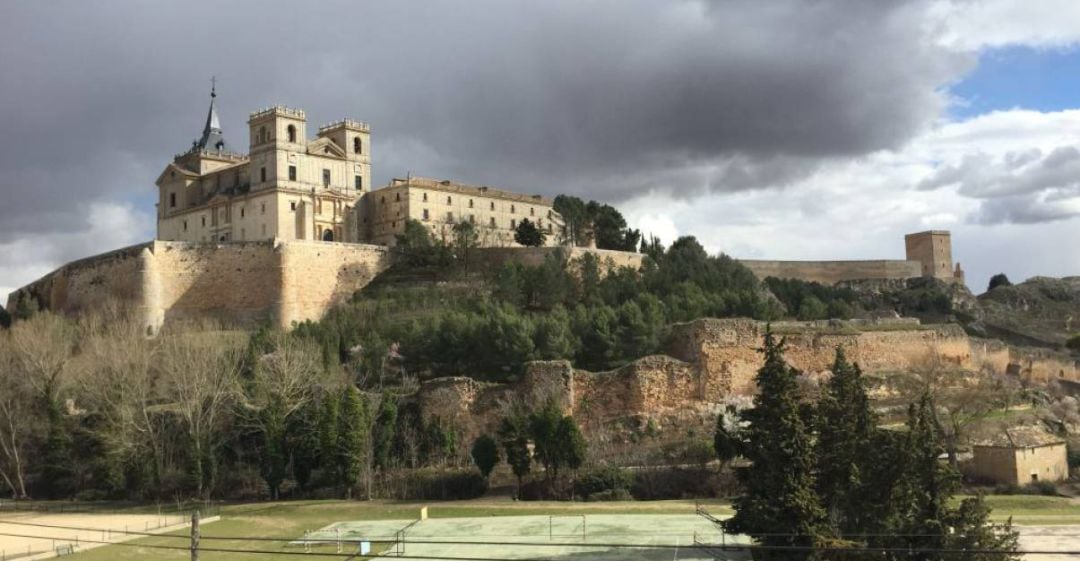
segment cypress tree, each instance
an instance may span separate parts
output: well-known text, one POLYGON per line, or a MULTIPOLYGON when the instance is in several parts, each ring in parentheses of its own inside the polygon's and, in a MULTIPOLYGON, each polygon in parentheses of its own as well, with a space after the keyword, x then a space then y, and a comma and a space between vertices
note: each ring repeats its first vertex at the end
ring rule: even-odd
POLYGON ((873 505, 867 503, 870 452, 873 448, 877 419, 871 409, 859 367, 849 363, 842 348, 836 350, 831 379, 827 383, 818 407, 817 484, 822 503, 834 528, 843 536, 865 532, 873 505))
POLYGON ((398 409, 396 398, 388 392, 382 396, 372 432, 373 445, 373 464, 380 469, 388 468, 391 460, 397 421, 398 409))
POLYGON ((319 464, 325 472, 338 469, 338 422, 339 400, 338 396, 325 395, 319 412, 317 433, 319 454, 319 464))
MULTIPOLYGON (((744 442, 741 448, 745 457, 753 463, 752 467, 740 471, 738 476, 746 492, 732 503, 736 514, 724 524, 726 531, 750 535, 763 546, 800 547, 814 546, 827 536, 826 514, 815 491, 813 471, 815 466, 811 431, 801 417, 796 372, 783 361, 783 342, 778 343, 770 330, 766 330, 762 352, 766 361, 756 376, 758 391, 753 407, 742 412, 744 442)), ((811 557, 810 551, 761 550, 760 559, 801 560, 811 557)))
POLYGON ((341 476, 340 483, 344 486, 346 498, 351 500, 353 490, 359 482, 365 463, 369 437, 367 428, 365 403, 357 388, 350 386, 344 394, 338 417, 338 456, 339 472, 341 476))

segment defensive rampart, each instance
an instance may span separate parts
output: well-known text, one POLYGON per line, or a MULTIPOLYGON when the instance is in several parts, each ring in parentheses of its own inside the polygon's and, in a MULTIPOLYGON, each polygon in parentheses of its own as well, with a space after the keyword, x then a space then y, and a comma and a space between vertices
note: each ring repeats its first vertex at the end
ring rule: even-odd
POLYGON ((739 262, 748 268, 760 279, 770 277, 798 279, 830 285, 844 281, 876 279, 904 279, 922 277, 922 265, 916 261, 888 260, 842 261, 777 261, 740 259, 739 262))
POLYGON ((133 307, 151 333, 166 322, 179 320, 216 319, 229 324, 249 325, 256 322, 269 320, 282 327, 309 319, 318 319, 332 306, 346 299, 369 282, 392 262, 389 250, 382 246, 306 241, 277 241, 209 243, 155 241, 70 263, 9 296, 9 306, 13 306, 20 293, 32 295, 43 308, 69 314, 77 314, 110 299, 119 300, 133 307))
MULTIPOLYGON (((644 357, 612 371, 592 372, 572 368, 568 361, 549 361, 528 363, 521 381, 515 385, 484 384, 468 378, 448 378, 425 382, 420 392, 423 413, 454 421, 470 438, 484 431, 493 431, 508 402, 516 399, 535 404, 553 398, 587 429, 621 427, 631 430, 640 429, 647 419, 675 431, 710 431, 716 413, 729 403, 748 401, 755 391, 754 377, 762 364, 761 346, 766 324, 748 319, 703 319, 673 326, 669 354, 644 357)), ((1042 356, 1009 347, 997 341, 971 338, 957 325, 921 325, 911 320, 881 320, 860 322, 785 322, 772 324, 774 332, 785 339, 785 358, 792 366, 815 378, 828 374, 838 346, 869 375, 882 375, 929 367, 959 369, 979 374, 1014 374, 1038 383, 1054 379, 1080 380, 1077 363, 1055 355, 1042 356)))
POLYGON ((512 248, 479 248, 475 250, 479 262, 490 265, 499 265, 506 262, 515 262, 530 266, 540 266, 548 256, 560 250, 571 261, 579 259, 585 255, 590 253, 596 256, 602 269, 607 269, 623 267, 640 268, 645 255, 640 253, 575 247, 531 247, 525 248, 516 247, 512 248))

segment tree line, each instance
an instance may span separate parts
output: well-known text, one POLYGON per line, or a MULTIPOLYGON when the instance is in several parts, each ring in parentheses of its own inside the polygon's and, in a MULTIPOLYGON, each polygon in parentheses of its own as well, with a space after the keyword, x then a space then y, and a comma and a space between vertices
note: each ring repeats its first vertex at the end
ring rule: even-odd
POLYGON ((386 496, 378 486, 394 469, 464 465, 468 458, 457 442, 459 430, 450 423, 422 412, 416 403, 394 392, 360 391, 353 376, 358 368, 326 368, 320 347, 312 339, 263 328, 251 334, 222 330, 213 325, 171 326, 152 339, 117 305, 75 320, 39 311, 0 332, 0 490, 15 498, 158 499, 244 495, 278 497, 286 484, 296 496, 386 496))
POLYGON ((990 508, 978 497, 964 499, 955 507, 950 500, 959 487, 959 474, 950 463, 939 460, 944 451, 941 423, 933 395, 925 392, 909 409, 905 430, 883 429, 870 405, 859 367, 848 362, 841 348, 837 350, 831 376, 821 397, 814 403, 801 398, 794 371, 783 359, 783 344, 770 332, 765 335, 763 351, 765 361, 756 378, 758 390, 753 407, 739 412, 735 424, 719 419, 715 438, 717 455, 727 462, 740 455, 749 463, 737 470, 744 492, 734 502, 735 515, 723 523, 726 531, 750 535, 765 549, 755 552, 755 558, 797 560, 822 557, 848 559, 922 559, 975 558, 991 561, 1016 560, 1017 534, 1008 523, 997 527, 989 522, 990 508), (939 550, 984 550, 974 555, 944 554, 939 550))

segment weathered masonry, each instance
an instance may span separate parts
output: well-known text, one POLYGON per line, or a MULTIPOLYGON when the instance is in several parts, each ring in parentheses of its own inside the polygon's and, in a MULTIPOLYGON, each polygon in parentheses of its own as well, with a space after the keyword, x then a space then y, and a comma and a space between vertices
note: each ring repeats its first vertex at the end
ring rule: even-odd
POLYGON ((906 260, 801 261, 739 260, 760 278, 772 277, 797 279, 831 285, 843 281, 904 279, 924 277, 959 283, 964 283, 964 273, 959 264, 953 266, 951 244, 951 234, 947 231, 927 231, 905 235, 906 260))
POLYGON ((304 241, 271 240, 254 242, 206 243, 153 241, 70 263, 9 296, 8 306, 12 308, 21 293, 35 298, 43 308, 72 315, 91 309, 110 299, 130 305, 151 334, 167 321, 213 318, 229 324, 250 324, 268 320, 283 328, 308 319, 317 320, 333 305, 344 301, 390 265, 391 257, 387 248, 381 246, 304 241))

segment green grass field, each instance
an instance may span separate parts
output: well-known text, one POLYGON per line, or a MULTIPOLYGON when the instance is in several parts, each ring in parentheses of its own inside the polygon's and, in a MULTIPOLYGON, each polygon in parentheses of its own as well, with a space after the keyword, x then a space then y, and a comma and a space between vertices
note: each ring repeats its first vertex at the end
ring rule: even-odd
MULTIPOLYGON (((477 500, 439 503, 304 501, 234 505, 223 507, 221 521, 203 525, 203 538, 245 536, 268 537, 294 540, 311 531, 342 521, 387 520, 410 520, 418 518, 420 506, 428 505, 430 518, 480 518, 498 516, 515 516, 573 514, 600 515, 629 514, 694 514, 694 501, 638 501, 593 503, 583 502, 515 502, 504 500, 477 500)), ((1011 495, 987 497, 996 521, 1011 518, 1015 524, 1037 526, 1080 524, 1080 502, 1060 497, 1011 495)), ((188 551, 151 549, 147 545, 187 546, 188 540, 164 537, 150 537, 119 546, 107 546, 79 553, 72 559, 76 561, 108 561, 188 559, 188 551)), ((285 543, 242 540, 223 540, 203 539, 203 548, 226 548, 265 551, 263 555, 203 551, 200 558, 205 561, 239 561, 253 558, 279 560, 294 559, 299 556, 283 554, 285 543)), ((715 515, 731 514, 730 508, 719 500, 702 503, 715 515)), ((313 551, 335 552, 334 546, 323 546, 313 551)), ((187 537, 186 530, 172 535, 187 537)), ((299 551, 294 547, 288 551, 299 551)))

